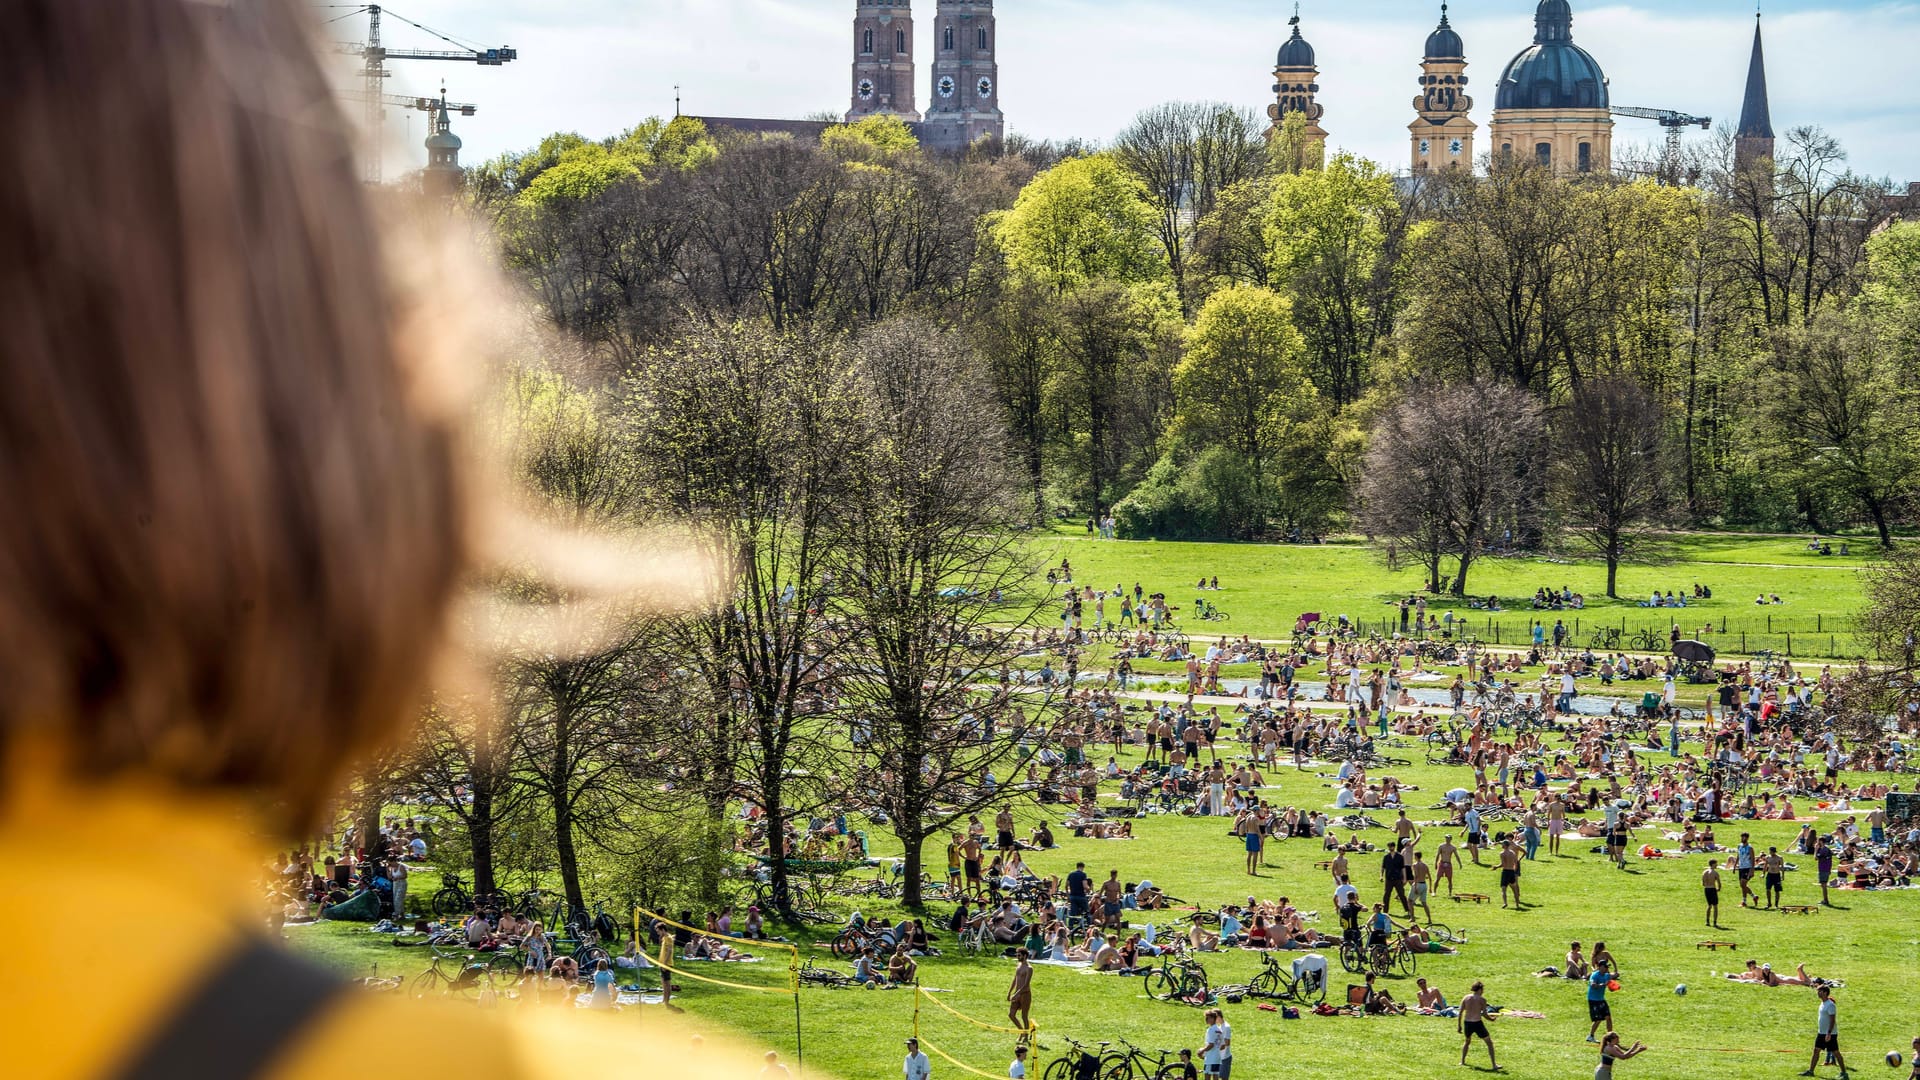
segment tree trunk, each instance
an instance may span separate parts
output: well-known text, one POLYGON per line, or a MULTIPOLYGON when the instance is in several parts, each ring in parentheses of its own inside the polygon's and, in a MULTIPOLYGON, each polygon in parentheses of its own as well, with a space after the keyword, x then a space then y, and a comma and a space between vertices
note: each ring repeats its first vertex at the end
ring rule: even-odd
POLYGON ((786 854, 779 849, 784 840, 784 810, 778 778, 766 784, 762 804, 767 833, 767 843, 769 856, 770 884, 774 907, 781 917, 790 921, 795 919, 786 854))
POLYGON ((921 910, 925 907, 922 892, 923 847, 925 836, 917 817, 910 827, 900 819, 896 819, 895 835, 905 845, 902 869, 904 877, 902 899, 902 905, 915 910, 921 910))
POLYGON ((578 859, 574 843, 572 814, 568 800, 563 793, 556 792, 552 801, 554 817, 557 862, 567 902, 576 911, 585 911, 584 896, 580 881, 578 859))
POLYGON ((1457 556, 1459 561, 1458 572, 1451 590, 1452 595, 1459 597, 1465 597, 1469 569, 1474 556, 1463 552, 1457 556))
POLYGON ((1874 521, 1883 550, 1891 551, 1893 547, 1889 525, 1882 500, 1870 493, 1862 492, 1861 497, 1874 521))
POLYGON ((497 891, 492 836, 494 826, 491 788, 476 785, 473 794, 473 801, 468 817, 469 841, 473 866, 475 895, 483 895, 497 891))
POLYGON ((367 859, 377 859, 384 856, 384 852, 377 847, 386 793, 384 787, 375 785, 369 780, 369 785, 363 794, 363 799, 355 819, 356 845, 367 859))
POLYGON ((1620 545, 1618 535, 1609 535, 1606 548, 1607 570, 1607 577, 1606 594, 1609 598, 1618 599, 1617 588, 1617 574, 1620 558, 1620 545))

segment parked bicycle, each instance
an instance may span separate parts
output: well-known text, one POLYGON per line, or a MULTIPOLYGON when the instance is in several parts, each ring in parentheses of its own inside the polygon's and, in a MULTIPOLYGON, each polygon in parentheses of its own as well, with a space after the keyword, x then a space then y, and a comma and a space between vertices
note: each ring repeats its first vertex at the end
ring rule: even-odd
POLYGON ((1296 979, 1291 971, 1283 967, 1273 954, 1262 954, 1263 970, 1255 975, 1249 985, 1253 995, 1291 1001, 1310 1006, 1325 1001, 1327 987, 1324 969, 1312 969, 1304 971, 1296 979))
POLYGON ((1204 1003, 1208 996, 1209 983, 1207 973, 1197 960, 1169 954, 1164 957, 1161 966, 1146 975, 1146 989, 1149 996, 1162 1000, 1178 1000, 1194 1004, 1204 1003))

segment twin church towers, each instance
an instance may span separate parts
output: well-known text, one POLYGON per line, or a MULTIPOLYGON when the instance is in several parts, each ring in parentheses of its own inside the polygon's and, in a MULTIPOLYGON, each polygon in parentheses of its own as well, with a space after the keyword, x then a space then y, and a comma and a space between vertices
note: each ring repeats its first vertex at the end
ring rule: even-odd
POLYGON ((910 1, 857 0, 854 28, 854 55, 851 106, 845 118, 850 122, 874 115, 894 115, 911 124, 922 143, 937 149, 960 150, 984 138, 1003 139, 1006 123, 999 107, 996 28, 992 0, 935 0, 933 72, 925 115, 915 108, 914 25, 910 1))

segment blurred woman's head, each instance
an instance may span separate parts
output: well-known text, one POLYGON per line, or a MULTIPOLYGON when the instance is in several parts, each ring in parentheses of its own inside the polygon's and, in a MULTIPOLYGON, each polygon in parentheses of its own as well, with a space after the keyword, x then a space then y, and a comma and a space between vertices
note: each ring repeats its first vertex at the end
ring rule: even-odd
POLYGON ((271 794, 299 818, 316 813, 348 761, 414 708, 467 556, 454 427, 424 403, 432 397, 410 370, 410 305, 387 274, 369 197, 297 5, 287 0, 23 0, 8 10, 9 63, 0 66, 0 117, 15 167, 0 200, 0 507, 0 752, 15 756, 28 744, 52 746, 69 768, 271 794))

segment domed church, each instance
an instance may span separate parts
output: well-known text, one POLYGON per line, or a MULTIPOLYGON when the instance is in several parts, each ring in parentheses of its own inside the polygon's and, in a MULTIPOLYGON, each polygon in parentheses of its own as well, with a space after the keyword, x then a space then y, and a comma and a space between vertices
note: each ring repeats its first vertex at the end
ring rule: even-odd
POLYGON ((1535 17, 1536 31, 1533 45, 1510 60, 1497 85, 1490 135, 1496 153, 1506 160, 1527 157, 1562 174, 1610 170, 1612 127, 1608 81, 1598 62, 1573 42, 1573 12, 1570 0, 1540 0, 1535 17))

